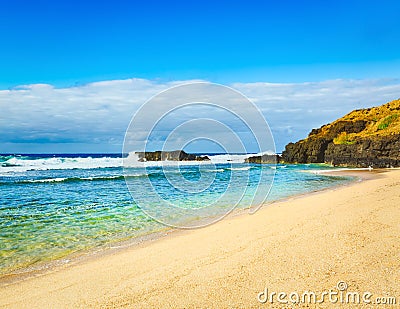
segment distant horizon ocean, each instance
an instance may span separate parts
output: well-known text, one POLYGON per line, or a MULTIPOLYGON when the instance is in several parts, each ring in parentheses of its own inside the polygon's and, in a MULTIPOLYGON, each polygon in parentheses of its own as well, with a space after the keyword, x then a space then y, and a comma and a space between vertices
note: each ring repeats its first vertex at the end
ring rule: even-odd
MULTIPOLYGON (((209 203, 212 199, 217 207, 235 200, 235 189, 223 200, 218 200, 218 196, 226 191, 233 174, 237 180, 232 187, 246 185, 247 193, 238 205, 238 210, 249 207, 247 203, 262 170, 273 182, 270 193, 266 201, 268 203, 296 195, 315 191, 351 182, 353 178, 341 176, 329 176, 317 172, 333 168, 324 164, 270 165, 245 164, 244 160, 253 154, 200 154, 210 156, 211 162, 177 162, 153 162, 139 163, 124 171, 122 154, 98 153, 48 154, 0 154, 0 275, 22 272, 39 267, 55 260, 62 260, 72 254, 77 254, 165 230, 169 228, 145 214, 130 194, 125 177, 127 171, 132 183, 132 191, 146 179, 151 179, 152 184, 160 190, 160 194, 167 200, 189 208, 209 203), (209 188, 200 194, 189 196, 179 194, 167 186, 170 180, 179 179, 178 176, 194 184, 204 177, 213 180, 209 188)), ((146 192, 142 192, 141 203, 143 199, 151 207, 153 201, 147 199, 146 192)), ((261 185, 267 186, 266 182, 260 181, 261 185)), ((193 217, 188 219, 199 220, 193 217)))

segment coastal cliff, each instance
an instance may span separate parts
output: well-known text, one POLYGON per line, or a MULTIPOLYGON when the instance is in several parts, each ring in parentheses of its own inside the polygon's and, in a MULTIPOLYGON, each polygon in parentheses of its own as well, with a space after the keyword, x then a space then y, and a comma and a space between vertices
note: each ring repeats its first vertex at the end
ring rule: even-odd
POLYGON ((308 137, 295 143, 289 143, 285 148, 282 154, 283 161, 289 163, 327 163, 337 166, 370 167, 400 167, 400 100, 395 100, 378 107, 356 110, 333 122, 311 131, 308 137))
POLYGON ((143 152, 136 152, 139 158, 139 161, 143 162, 144 161, 167 161, 165 160, 172 161, 201 161, 208 160, 210 159, 206 156, 198 156, 193 154, 189 154, 182 150, 177 150, 173 151, 165 151, 143 152))

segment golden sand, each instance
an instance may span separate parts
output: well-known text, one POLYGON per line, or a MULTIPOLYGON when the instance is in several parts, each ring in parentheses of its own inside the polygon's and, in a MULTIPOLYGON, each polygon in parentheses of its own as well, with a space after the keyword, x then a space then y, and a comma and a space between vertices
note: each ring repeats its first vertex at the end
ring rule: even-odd
MULTIPOLYGON (((391 170, 380 174, 380 177, 351 185, 291 199, 264 207, 253 215, 244 214, 232 217, 202 229, 174 233, 156 240, 54 269, 46 273, 0 286, 0 307, 11 308, 82 308, 95 307, 164 308, 283 308, 288 307, 335 308, 342 307, 327 300, 319 304, 284 305, 273 299, 275 303, 260 303, 256 297, 267 288, 269 292, 302 293, 307 290, 320 294, 335 288, 340 280, 348 285, 347 291, 355 291, 361 294, 367 291, 371 293, 370 301, 374 302, 379 296, 396 298, 400 303, 400 170, 391 170)), ((372 308, 366 304, 343 304, 342 308, 372 308)))

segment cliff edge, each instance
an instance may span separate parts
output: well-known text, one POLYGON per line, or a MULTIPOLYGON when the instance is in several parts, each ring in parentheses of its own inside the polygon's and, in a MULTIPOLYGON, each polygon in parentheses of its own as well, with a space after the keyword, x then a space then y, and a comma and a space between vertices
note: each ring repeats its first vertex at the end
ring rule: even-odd
POLYGON ((400 98, 378 107, 355 110, 337 120, 318 129, 313 129, 308 136, 308 137, 295 143, 289 143, 285 148, 282 154, 283 161, 289 163, 327 163, 337 166, 370 167, 400 167, 400 98))

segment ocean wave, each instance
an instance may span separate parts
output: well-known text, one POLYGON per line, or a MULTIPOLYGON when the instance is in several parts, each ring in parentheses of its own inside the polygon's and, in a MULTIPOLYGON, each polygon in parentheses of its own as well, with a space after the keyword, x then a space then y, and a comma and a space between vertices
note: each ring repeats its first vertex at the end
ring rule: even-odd
POLYGON ((244 163, 246 159, 252 156, 261 155, 265 153, 253 154, 228 154, 208 155, 211 161, 154 161, 140 162, 136 153, 130 153, 127 158, 103 156, 105 157, 67 157, 42 157, 14 155, 0 156, 0 170, 1 174, 8 173, 17 173, 36 170, 56 170, 79 169, 117 168, 126 167, 126 168, 147 167, 163 167, 211 165, 220 164, 239 164, 244 163))
POLYGON ((156 176, 156 173, 143 173, 139 174, 129 175, 124 176, 120 175, 111 176, 97 177, 80 177, 52 178, 40 179, 24 180, 16 182, 18 183, 50 183, 55 182, 53 183, 60 182, 73 182, 94 181, 101 181, 118 180, 122 180, 126 178, 132 178, 150 176, 148 177, 155 176, 156 176))
POLYGON ((76 178, 52 178, 48 179, 44 179, 30 180, 26 180, 20 182, 22 183, 39 183, 56 182, 63 182, 69 179, 71 180, 76 178))
MULTIPOLYGON (((99 181, 120 180, 133 178, 144 177, 158 177, 163 175, 161 174, 178 174, 182 172, 176 171, 167 171, 169 172, 163 171, 155 171, 151 172, 146 172, 133 174, 123 175, 102 176, 84 177, 59 177, 55 178, 33 179, 17 181, 16 183, 42 183, 73 182, 95 181, 99 181)), ((182 174, 189 173, 194 173, 194 171, 183 171, 182 174)))
POLYGON ((13 156, 6 158, 8 159, 0 163, 0 170, 3 172, 23 172, 33 170, 54 170, 77 169, 86 169, 105 168, 122 167, 122 158, 104 157, 97 158, 87 157, 62 157, 40 158, 13 156))
POLYGON ((369 168, 342 168, 324 169, 311 169, 302 171, 300 171, 305 173, 322 174, 328 174, 333 172, 348 171, 371 171, 374 169, 371 167, 367 167, 369 168))
POLYGON ((113 180, 124 179, 124 176, 116 175, 114 176, 94 177, 73 177, 67 178, 69 177, 63 178, 50 178, 42 179, 24 180, 18 182, 20 183, 47 183, 66 182, 70 182, 91 181, 102 181, 113 180))
POLYGON ((207 172, 214 173, 221 172, 225 172, 225 169, 219 168, 221 169, 205 169, 200 171, 203 172, 207 172))
POLYGON ((251 169, 252 167, 250 166, 246 166, 244 167, 228 168, 227 169, 227 170, 238 171, 246 171, 251 169))

